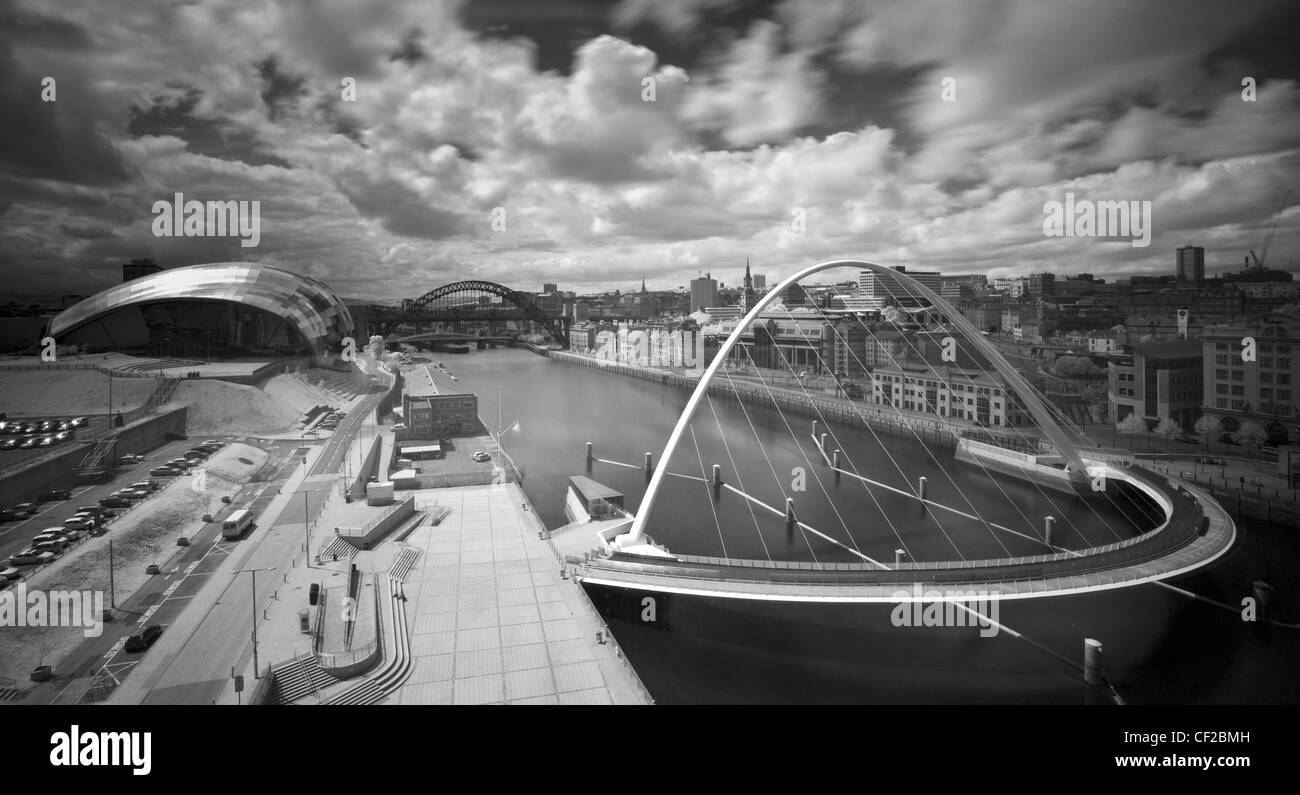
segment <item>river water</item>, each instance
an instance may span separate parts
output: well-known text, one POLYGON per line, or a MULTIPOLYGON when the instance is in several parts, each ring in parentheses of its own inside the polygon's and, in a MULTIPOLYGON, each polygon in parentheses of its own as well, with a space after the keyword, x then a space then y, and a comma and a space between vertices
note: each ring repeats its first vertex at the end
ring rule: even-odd
MULTIPOLYGON (((781 518, 750 507, 734 494, 714 503, 708 484, 683 478, 669 478, 650 517, 650 535, 674 552, 788 560, 853 561, 863 556, 890 560, 901 545, 915 560, 967 559, 1041 553, 1040 532, 1045 515, 1056 517, 1056 543, 1070 546, 1107 543, 1150 527, 1149 518, 1113 492, 1088 500, 1063 496, 952 461, 951 450, 928 447, 917 440, 826 424, 847 468, 888 486, 911 491, 917 476, 926 475, 929 498, 961 511, 923 510, 914 499, 847 479, 835 486, 810 440, 811 418, 717 400, 704 403, 668 471, 698 476, 721 464, 724 479, 770 505, 781 506, 793 495, 799 519, 838 541, 840 545, 800 531, 789 532, 781 518)), ((585 472, 585 441, 593 442, 596 457, 640 465, 647 450, 657 459, 689 395, 683 389, 555 361, 521 349, 473 351, 464 355, 436 354, 459 379, 458 387, 478 395, 480 415, 491 429, 497 427, 498 404, 503 425, 519 424, 503 438, 505 448, 524 472, 524 490, 549 528, 564 525, 563 502, 569 476, 585 472)), ((1123 696, 1132 703, 1300 703, 1300 631, 1244 623, 1231 611, 1140 586, 1107 599, 1105 622, 1122 625, 1126 610, 1150 610, 1150 601, 1177 601, 1177 623, 1157 657, 1143 668, 1122 672, 1123 696)), ((826 693, 817 689, 825 674, 815 666, 778 664, 749 649, 682 640, 661 633, 650 642, 618 638, 657 701, 667 703, 734 701, 889 701, 887 687, 866 681, 850 692, 826 693), (786 671, 775 691, 768 672, 775 667, 786 671)), ((1294 529, 1247 521, 1239 523, 1241 541, 1212 571, 1179 580, 1178 587, 1235 606, 1261 578, 1275 587, 1271 615, 1290 622, 1300 618, 1300 542, 1294 529)), ((628 510, 636 511, 647 481, 642 470, 597 463, 590 477, 625 494, 628 510)), ((967 701, 985 700, 971 692, 967 701)))

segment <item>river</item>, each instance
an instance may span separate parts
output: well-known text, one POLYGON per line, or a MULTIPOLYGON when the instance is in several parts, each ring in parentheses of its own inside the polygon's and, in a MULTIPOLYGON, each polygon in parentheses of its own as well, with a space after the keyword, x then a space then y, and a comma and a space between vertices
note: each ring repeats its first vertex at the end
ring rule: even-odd
MULTIPOLYGON (((707 483, 669 478, 650 518, 650 535, 674 552, 790 560, 851 561, 863 556, 889 560, 901 544, 914 559, 973 559, 1044 551, 1034 539, 1046 515, 1055 516, 1058 544, 1103 544, 1150 527, 1148 520, 1115 494, 1091 500, 1062 496, 953 462, 951 450, 927 447, 914 439, 873 435, 861 429, 827 427, 850 469, 890 486, 910 491, 918 474, 926 474, 929 497, 962 513, 922 509, 914 499, 845 479, 835 486, 809 438, 811 420, 761 407, 714 400, 704 404, 669 471, 698 476, 720 463, 726 480, 773 506, 794 495, 799 519, 835 538, 841 545, 799 531, 788 532, 782 519, 752 510, 734 494, 714 503, 707 483)), ((593 442, 596 457, 639 465, 647 451, 658 457, 689 395, 678 388, 554 361, 521 349, 473 351, 464 355, 436 354, 459 379, 458 387, 478 395, 481 418, 495 429, 499 405, 503 424, 519 423, 502 441, 524 473, 523 487, 547 527, 564 525, 563 500, 569 476, 584 473, 585 441, 593 442)), ((1179 602, 1169 640, 1146 667, 1121 672, 1122 693, 1132 703, 1300 703, 1300 631, 1244 623, 1233 612, 1141 585, 1107 600, 1105 622, 1122 624, 1125 611, 1153 609, 1151 603, 1179 602)), ((888 701, 887 684, 868 682, 849 692, 827 694, 817 689, 825 672, 812 665, 785 666, 781 688, 773 689, 772 677, 783 665, 749 649, 681 641, 662 634, 651 640, 621 636, 614 632, 657 700, 666 703, 729 701, 888 701)), ((1300 613, 1300 543, 1293 529, 1245 520, 1237 547, 1209 572, 1180 579, 1176 585, 1228 605, 1238 605, 1254 580, 1265 579, 1275 588, 1271 615, 1292 622, 1300 613)), ((645 488, 644 472, 597 462, 591 477, 626 494, 627 507, 635 512, 645 488)))

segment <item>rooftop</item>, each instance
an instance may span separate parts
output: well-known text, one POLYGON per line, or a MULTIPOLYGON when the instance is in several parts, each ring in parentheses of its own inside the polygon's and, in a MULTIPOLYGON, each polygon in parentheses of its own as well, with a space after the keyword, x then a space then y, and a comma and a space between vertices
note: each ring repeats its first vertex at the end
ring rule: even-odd
POLYGON ((446 379, 440 381, 435 377, 434 368, 430 365, 426 365, 410 370, 406 374, 405 394, 412 399, 430 397, 465 394, 446 379))

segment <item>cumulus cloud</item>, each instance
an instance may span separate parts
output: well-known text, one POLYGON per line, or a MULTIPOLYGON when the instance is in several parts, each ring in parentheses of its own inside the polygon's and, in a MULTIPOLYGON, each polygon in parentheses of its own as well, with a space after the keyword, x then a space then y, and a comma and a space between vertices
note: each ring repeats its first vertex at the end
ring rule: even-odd
MULTIPOLYGON (((213 0, 186 4, 0 4, 0 109, 10 121, 0 133, 0 264, 13 286, 37 289, 70 274, 89 288, 115 282, 121 260, 152 255, 168 266, 235 258, 261 259, 322 278, 349 296, 391 299, 472 274, 530 290, 552 280, 578 290, 617 286, 677 287, 702 269, 737 281, 747 255, 772 280, 814 259, 851 255, 950 271, 1169 271, 1173 247, 1192 240, 1207 246, 1211 261, 1229 265, 1260 242, 1300 171, 1300 76, 1261 74, 1255 103, 1242 103, 1240 80, 1251 53, 1224 48, 1265 23, 1277 3, 1244 1, 1227 14, 1217 2, 1131 5, 1115 0, 1057 6, 1021 0, 881 2, 787 0, 756 13, 723 0, 622 3, 609 12, 607 28, 572 44, 569 69, 538 68, 539 43, 523 27, 509 35, 480 35, 462 26, 460 3, 265 0, 244 5, 213 0), (1150 249, 1041 235, 1042 203, 1067 193, 1154 202, 1155 238, 1150 249), (231 249, 229 240, 152 237, 148 207, 177 190, 200 199, 261 199, 264 233, 258 249, 231 249), (39 79, 59 76, 59 102, 40 103, 39 79), (944 77, 955 78, 956 102, 940 96, 944 77), (356 80, 355 98, 342 94, 344 77, 356 80)), ((1295 262, 1294 208, 1279 227, 1273 262, 1295 262)))

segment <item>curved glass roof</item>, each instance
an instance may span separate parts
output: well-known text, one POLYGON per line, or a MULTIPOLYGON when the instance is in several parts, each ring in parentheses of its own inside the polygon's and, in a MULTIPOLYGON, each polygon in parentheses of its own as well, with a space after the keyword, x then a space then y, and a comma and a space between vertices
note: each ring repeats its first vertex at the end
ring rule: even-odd
POLYGON ((322 281, 270 266, 248 262, 222 262, 170 269, 115 286, 78 303, 55 316, 50 323, 49 334, 57 338, 122 307, 148 303, 184 300, 210 300, 235 302, 263 310, 292 321, 317 354, 323 354, 330 343, 337 344, 342 337, 352 334, 353 321, 345 305, 322 281))

